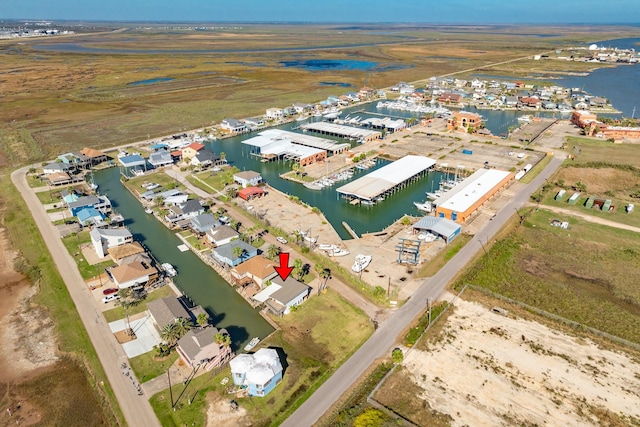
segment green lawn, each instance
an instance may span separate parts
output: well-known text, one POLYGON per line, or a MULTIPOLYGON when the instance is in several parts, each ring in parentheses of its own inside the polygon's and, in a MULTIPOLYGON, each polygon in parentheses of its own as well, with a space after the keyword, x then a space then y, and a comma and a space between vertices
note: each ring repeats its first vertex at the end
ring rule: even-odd
MULTIPOLYGON (((130 307, 129 312, 129 316, 143 312, 147 309, 147 303, 154 300, 164 298, 175 294, 169 286, 164 286, 155 290, 148 294, 145 299, 135 306, 130 307)), ((125 318, 126 316, 125 311, 123 307, 116 307, 103 313, 105 319, 109 322, 125 318)))
MULTIPOLYGON (((220 171, 216 172, 209 170, 205 171, 195 174, 196 177, 207 184, 209 186, 219 191, 223 190, 225 186, 233 183, 233 175, 241 170, 234 166, 233 167, 224 169, 220 171)), ((211 192, 211 188, 203 187, 206 191, 211 192)), ((190 182, 197 182, 197 180, 190 180, 190 182)))
POLYGON ((100 273, 104 272, 105 268, 109 267, 115 264, 112 260, 108 259, 109 260, 90 266, 82 254, 80 247, 85 247, 90 244, 90 239, 89 230, 86 229, 80 232, 70 235, 62 239, 63 243, 69 252, 76 261, 76 264, 83 279, 89 279, 95 277, 100 273))
MULTIPOLYGON (((373 332, 373 327, 367 315, 344 300, 336 293, 330 290, 320 296, 314 296, 289 315, 275 320, 282 328, 264 340, 259 346, 281 349, 286 356, 283 381, 266 398, 237 399, 238 403, 248 411, 254 426, 278 425, 307 399, 373 332), (336 331, 340 331, 340 337, 336 338, 336 331)), ((220 386, 220 378, 228 376, 230 371, 226 370, 216 376, 206 374, 196 379, 189 388, 190 395, 197 394, 195 401, 189 406, 185 400, 180 402, 176 411, 171 410, 169 391, 164 391, 152 397, 150 401, 163 426, 204 425, 207 405, 204 395, 214 399, 229 400, 229 395, 223 392, 224 387, 220 386)), ((184 387, 181 383, 173 388, 174 399, 184 387)))
POLYGON ((599 139, 593 138, 567 137, 567 150, 575 155, 575 159, 573 163, 577 164, 600 163, 604 163, 620 165, 638 166, 638 157, 640 154, 640 146, 636 144, 616 144, 599 139))
POLYGON ((170 366, 177 360, 179 356, 177 352, 174 349, 168 357, 156 360, 156 351, 151 351, 135 357, 129 360, 130 365, 136 376, 140 381, 142 383, 150 380, 166 373, 170 366))

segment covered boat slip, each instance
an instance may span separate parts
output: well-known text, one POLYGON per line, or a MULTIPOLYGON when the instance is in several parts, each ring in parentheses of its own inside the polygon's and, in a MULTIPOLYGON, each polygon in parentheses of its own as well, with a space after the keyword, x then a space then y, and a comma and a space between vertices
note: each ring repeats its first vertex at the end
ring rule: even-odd
POLYGON ((295 160, 304 166, 315 162, 324 160, 328 151, 295 143, 291 139, 284 135, 266 134, 262 131, 258 136, 242 141, 242 144, 248 145, 252 147, 251 155, 253 155, 261 158, 263 162, 283 158, 289 160, 295 160))
POLYGON ((349 183, 337 189, 337 192, 352 202, 360 202, 364 204, 372 204, 383 199, 386 195, 395 191, 402 187, 412 180, 420 178, 431 168, 436 164, 435 160, 422 156, 408 155, 365 176, 349 183))
POLYGON ((301 128, 305 131, 309 130, 323 134, 364 141, 369 141, 383 138, 382 137, 382 132, 358 128, 325 122, 316 122, 302 125, 301 128))
POLYGON ((351 148, 350 144, 346 143, 337 143, 332 140, 304 134, 287 131, 276 129, 268 129, 259 133, 259 135, 274 139, 288 138, 292 143, 322 150, 324 150, 332 154, 335 154, 351 148))

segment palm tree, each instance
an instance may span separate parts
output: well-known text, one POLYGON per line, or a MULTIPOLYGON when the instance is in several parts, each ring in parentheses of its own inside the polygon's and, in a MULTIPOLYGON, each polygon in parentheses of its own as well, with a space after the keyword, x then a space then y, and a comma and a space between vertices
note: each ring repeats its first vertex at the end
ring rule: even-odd
POLYGON ((201 313, 199 313, 196 318, 196 323, 202 328, 203 328, 209 325, 208 324, 209 319, 207 314, 203 312, 201 313))
POLYGON ((298 276, 298 280, 302 280, 302 276, 304 275, 303 265, 302 260, 298 259, 295 259, 294 262, 293 266, 294 270, 293 271, 296 276, 298 276))
POLYGON ((160 333, 161 338, 165 342, 170 346, 173 346, 179 340, 178 336, 176 324, 173 322, 168 324, 163 327, 160 333))
POLYGON ((130 324, 129 311, 130 307, 137 305, 140 301, 135 295, 132 288, 123 288, 118 291, 119 299, 115 303, 116 306, 120 306, 124 309, 127 320, 127 334, 131 336, 135 333, 132 331, 130 324))
POLYGON ((274 260, 278 257, 281 251, 279 247, 273 244, 270 244, 267 248, 267 258, 274 260))
POLYGON ((235 246, 232 251, 234 258, 242 258, 246 252, 245 249, 239 246, 235 246))
POLYGON ((296 242, 297 245, 303 238, 302 234, 299 229, 298 231, 297 228, 295 231, 294 229, 293 235, 296 242))
POLYGON ((177 337, 176 342, 181 338, 190 330, 193 328, 193 324, 191 320, 182 317, 178 317, 174 322, 174 326, 176 330, 176 333, 177 337))
POLYGON ((216 334, 215 333, 214 340, 216 343, 225 347, 229 347, 231 344, 231 340, 230 336, 226 333, 221 332, 216 334))

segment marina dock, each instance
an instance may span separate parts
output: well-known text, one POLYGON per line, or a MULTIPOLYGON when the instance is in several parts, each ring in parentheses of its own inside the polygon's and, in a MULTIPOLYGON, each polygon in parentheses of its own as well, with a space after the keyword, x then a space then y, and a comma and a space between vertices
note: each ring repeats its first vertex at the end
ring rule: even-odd
POLYGON ((357 140, 365 142, 378 139, 382 139, 382 132, 352 127, 326 122, 316 122, 302 125, 301 128, 304 131, 311 131, 323 134, 340 137, 348 139, 357 140))

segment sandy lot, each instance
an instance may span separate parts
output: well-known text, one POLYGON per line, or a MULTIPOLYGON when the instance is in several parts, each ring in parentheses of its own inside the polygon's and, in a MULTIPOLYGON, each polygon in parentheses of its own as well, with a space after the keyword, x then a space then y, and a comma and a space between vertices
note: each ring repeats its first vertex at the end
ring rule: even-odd
POLYGON ((207 416, 206 427, 240 427, 251 426, 251 421, 247 414, 246 408, 240 407, 233 411, 230 406, 229 400, 215 400, 210 403, 207 409, 207 416))
POLYGON ((453 418, 451 425, 552 425, 556 426, 599 425, 625 425, 631 421, 640 422, 640 359, 631 355, 604 349, 589 340, 572 337, 535 322, 496 314, 480 304, 458 300, 454 312, 449 318, 441 334, 442 340, 437 343, 430 343, 428 351, 413 350, 407 354, 404 363, 413 381, 422 391, 419 396, 434 410, 453 418))

